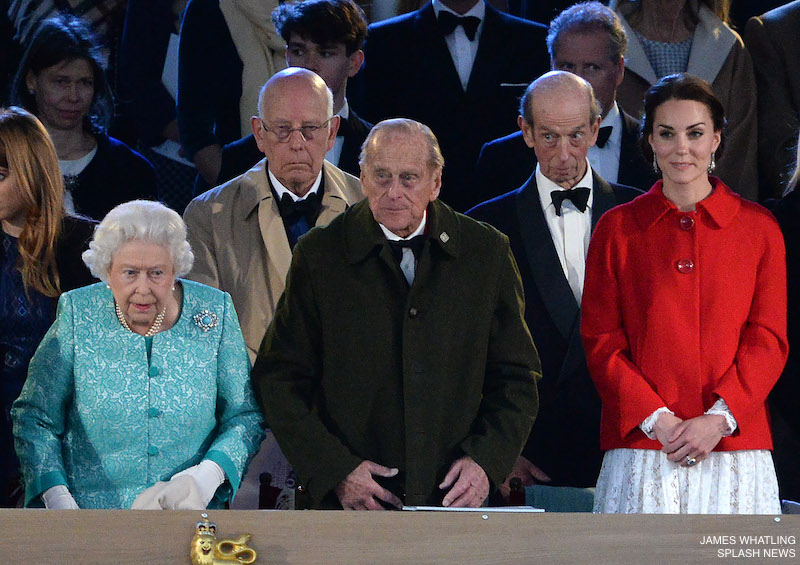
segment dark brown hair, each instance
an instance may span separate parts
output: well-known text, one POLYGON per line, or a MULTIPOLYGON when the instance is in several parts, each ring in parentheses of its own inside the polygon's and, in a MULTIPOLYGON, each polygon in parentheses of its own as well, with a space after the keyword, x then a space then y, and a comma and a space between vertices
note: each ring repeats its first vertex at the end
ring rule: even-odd
MULTIPOLYGON (((653 133, 655 114, 658 107, 670 100, 687 100, 700 102, 708 108, 712 119, 714 131, 723 134, 726 124, 723 105, 716 96, 708 82, 695 76, 684 73, 679 73, 663 77, 647 91, 645 96, 644 113, 642 120, 640 138, 640 144, 645 157, 650 161, 653 157, 653 153, 649 143, 649 137, 653 133)), ((724 143, 724 134, 716 152, 717 156, 721 155, 724 143)))

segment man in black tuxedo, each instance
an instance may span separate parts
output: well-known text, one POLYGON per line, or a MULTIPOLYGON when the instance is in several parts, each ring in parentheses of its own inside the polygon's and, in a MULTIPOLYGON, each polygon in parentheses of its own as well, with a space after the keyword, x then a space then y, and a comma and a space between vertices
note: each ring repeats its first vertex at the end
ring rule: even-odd
POLYGON ((760 190, 760 198, 780 198, 794 169, 796 156, 797 134, 800 124, 800 21, 800 0, 796 0, 747 21, 744 38, 752 59, 758 94, 758 127, 760 190))
POLYGON ((459 211, 464 211, 483 200, 470 192, 474 164, 482 144, 514 130, 518 101, 526 85, 549 67, 545 46, 546 26, 503 14, 481 0, 433 0, 419 10, 371 25, 364 49, 366 60, 364 68, 351 82, 349 95, 353 105, 365 118, 374 122, 393 117, 408 117, 429 125, 438 138, 447 165, 444 171, 441 199, 459 211))
MULTIPOLYGON (((602 112, 602 121, 597 144, 589 150, 588 157, 594 171, 608 181, 648 190, 657 179, 643 156, 638 144, 639 122, 619 108, 616 102, 616 90, 622 80, 625 67, 624 59, 627 43, 626 35, 619 18, 614 11, 598 2, 585 2, 566 9, 551 22, 547 43, 553 70, 565 70, 581 76, 592 85, 602 112)), ((534 169, 537 160, 525 143, 521 130, 484 145, 477 162, 474 182, 475 192, 483 195, 483 200, 502 194, 524 183, 534 169)))
POLYGON ((600 401, 589 375, 579 330, 586 253, 591 232, 598 219, 605 211, 640 194, 635 188, 605 182, 590 166, 586 155, 596 141, 601 120, 599 109, 590 84, 575 74, 552 70, 528 86, 520 107, 519 124, 526 144, 536 153, 538 163, 533 174, 522 187, 473 208, 466 214, 493 225, 508 236, 522 276, 526 305, 525 318, 541 357, 543 377, 539 384, 540 410, 528 441, 510 476, 519 476, 526 485, 538 482, 559 486, 594 487, 602 459, 599 443, 600 401))
MULTIPOLYGON (((327 160, 342 170, 356 176, 360 175, 358 163, 361 146, 373 125, 358 116, 349 106, 345 95, 348 80, 358 72, 364 60, 363 44, 367 31, 367 23, 362 9, 352 0, 306 0, 301 2, 280 4, 273 12, 272 18, 278 31, 287 44, 286 55, 287 65, 310 69, 322 77, 333 93, 334 99, 334 113, 341 118, 335 146, 325 155, 327 160)), ((224 146, 222 154, 222 164, 217 183, 221 184, 245 172, 262 159, 263 155, 252 134, 244 138, 224 146)))

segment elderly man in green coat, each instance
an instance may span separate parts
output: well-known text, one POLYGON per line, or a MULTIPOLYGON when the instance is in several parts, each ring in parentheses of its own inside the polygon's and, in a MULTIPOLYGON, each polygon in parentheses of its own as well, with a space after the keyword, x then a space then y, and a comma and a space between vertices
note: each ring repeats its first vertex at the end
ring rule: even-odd
POLYGON ((506 237, 491 227, 457 213, 438 200, 443 162, 436 138, 428 127, 410 120, 398 119, 378 123, 366 140, 361 158, 361 179, 367 199, 333 220, 327 228, 316 228, 301 238, 295 248, 285 290, 259 352, 251 377, 259 400, 278 442, 298 474, 297 507, 377 510, 405 505, 481 506, 493 485, 503 483, 530 432, 538 406, 536 381, 540 376, 539 359, 523 318, 524 301, 520 277, 506 237))

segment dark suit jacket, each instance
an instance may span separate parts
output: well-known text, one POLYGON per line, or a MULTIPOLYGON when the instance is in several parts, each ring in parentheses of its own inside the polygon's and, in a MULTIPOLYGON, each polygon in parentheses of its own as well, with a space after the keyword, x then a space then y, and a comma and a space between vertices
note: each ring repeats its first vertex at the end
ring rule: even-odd
POLYGON ((751 54, 758 93, 758 144, 761 197, 780 197, 795 163, 795 151, 797 140, 797 132, 800 127, 800 40, 800 1, 794 1, 748 21, 745 32, 746 45, 751 54))
MULTIPOLYGON (((525 318, 540 356, 543 377, 539 384, 540 410, 522 454, 552 478, 554 486, 595 487, 602 459, 599 443, 600 427, 600 400, 589 375, 580 334, 580 310, 564 274, 545 219, 534 175, 521 187, 469 210, 468 215, 491 224, 508 236, 521 273, 526 301, 525 318)), ((603 213, 614 206, 631 200, 643 193, 635 188, 608 183, 594 173, 594 201, 592 211, 592 228, 603 213)))
POLYGON ((62 232, 57 244, 56 253, 56 261, 60 279, 61 290, 64 292, 97 282, 83 261, 81 255, 89 248, 89 244, 93 236, 96 223, 86 218, 67 216, 63 219, 62 232))
POLYGON ((97 144, 97 153, 86 167, 68 187, 71 191, 75 207, 77 213, 99 221, 113 208, 122 203, 137 199, 157 200, 157 195, 155 170, 147 159, 121 142, 103 133, 94 134, 97 144))
MULTIPOLYGON (((222 151, 222 161, 220 173, 217 179, 217 186, 242 174, 251 168, 265 156, 258 148, 253 134, 225 145, 222 151)), ((347 120, 348 128, 344 136, 344 143, 337 168, 358 177, 361 171, 358 162, 362 145, 373 125, 362 119, 351 109, 347 120)))
POLYGON ((365 47, 365 66, 351 81, 348 98, 355 109, 368 120, 373 122, 392 117, 408 117, 428 125, 437 137, 443 152, 445 164, 441 198, 457 210, 462 211, 480 203, 481 197, 470 193, 474 165, 482 144, 515 130, 519 99, 528 83, 549 69, 549 57, 545 47, 546 26, 504 14, 487 5, 477 52, 466 92, 462 86, 444 38, 437 26, 432 4, 428 3, 419 10, 371 25, 365 47))
MULTIPOLYGON (((526 145, 521 130, 512 134, 495 140, 484 145, 476 162, 475 192, 487 200, 495 197, 523 184, 531 175, 536 165, 536 157, 533 150, 526 145)), ((644 191, 648 190, 658 179, 644 158, 638 143, 639 121, 621 110, 623 124, 618 183, 638 188, 644 191)))
POLYGON ((786 247, 787 269, 787 297, 788 305, 787 328, 789 344, 789 356, 784 370, 769 397, 774 448, 773 454, 780 490, 781 497, 800 502, 800 192, 796 189, 779 201, 769 201, 765 203, 773 212, 778 220, 782 230, 786 247))
POLYGON ((412 285, 408 287, 388 244, 366 202, 362 201, 332 220, 328 227, 311 229, 295 246, 285 290, 261 347, 252 372, 254 390, 280 446, 298 472, 297 507, 332 508, 341 507, 332 490, 364 459, 400 469, 402 479, 383 483, 409 505, 440 505, 445 491, 438 488, 453 461, 466 454, 479 464, 495 486, 506 478, 527 436, 536 411, 539 361, 522 319, 521 284, 506 237, 490 227, 474 222, 436 200, 428 206, 427 239, 422 250, 412 285))

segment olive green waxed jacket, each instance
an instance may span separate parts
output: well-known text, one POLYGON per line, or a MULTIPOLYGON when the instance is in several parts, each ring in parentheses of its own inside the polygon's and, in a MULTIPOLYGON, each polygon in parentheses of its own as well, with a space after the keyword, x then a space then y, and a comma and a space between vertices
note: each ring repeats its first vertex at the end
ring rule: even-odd
POLYGON ((419 259, 413 284, 409 287, 365 200, 321 228, 312 229, 295 247, 285 292, 262 344, 252 374, 256 394, 278 442, 298 474, 298 507, 335 508, 339 504, 333 490, 363 459, 400 469, 401 480, 387 486, 408 505, 440 504, 443 494, 438 487, 453 462, 464 454, 473 457, 496 486, 505 479, 529 434, 538 406, 539 359, 523 318, 524 301, 520 277, 506 237, 491 227, 457 213, 437 199, 428 208, 427 239, 419 259))

